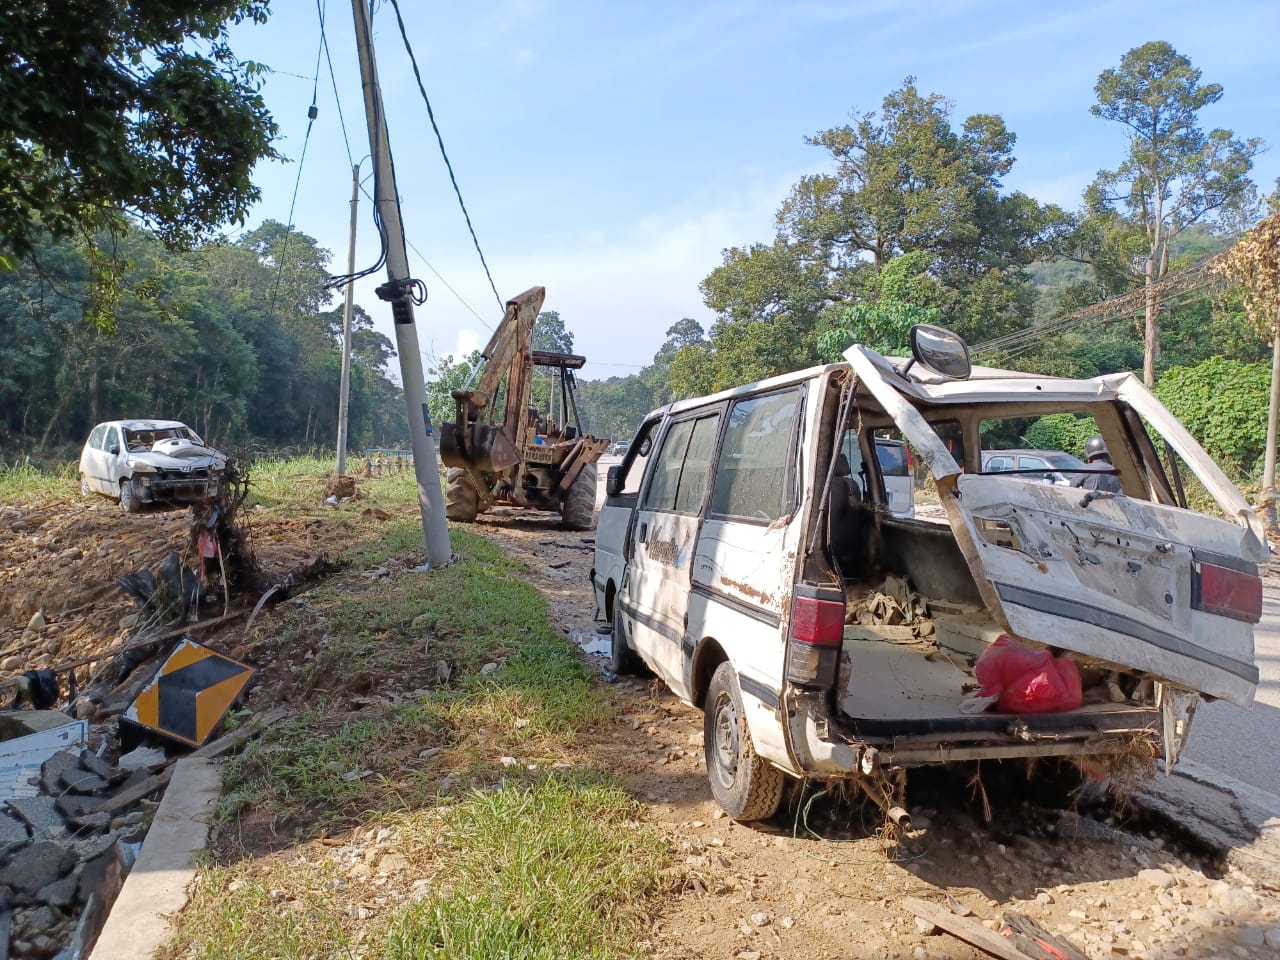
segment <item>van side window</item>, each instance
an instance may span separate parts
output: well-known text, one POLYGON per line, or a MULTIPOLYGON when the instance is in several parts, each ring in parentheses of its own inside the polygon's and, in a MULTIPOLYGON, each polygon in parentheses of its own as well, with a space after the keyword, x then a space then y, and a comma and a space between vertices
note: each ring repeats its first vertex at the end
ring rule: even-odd
POLYGON ((790 498, 792 464, 792 439, 799 406, 800 391, 790 389, 783 393, 751 397, 739 401, 731 408, 728 426, 718 462, 710 508, 712 514, 772 521, 780 517, 790 498))
POLYGON ((671 425, 660 448, 649 485, 640 508, 647 510, 661 510, 695 513, 700 509, 705 495, 710 462, 719 425, 719 413, 694 420, 683 420, 671 425))

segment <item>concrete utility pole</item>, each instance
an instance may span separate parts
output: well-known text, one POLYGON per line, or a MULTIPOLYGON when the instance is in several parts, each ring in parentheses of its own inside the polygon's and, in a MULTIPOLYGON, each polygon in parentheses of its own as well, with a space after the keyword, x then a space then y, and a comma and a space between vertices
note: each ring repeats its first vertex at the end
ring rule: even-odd
POLYGON ((413 453, 428 566, 440 566, 450 561, 452 556, 436 454, 425 393, 425 384, 413 313, 412 288, 383 105, 373 51, 369 11, 364 0, 353 0, 353 10, 375 179, 375 204, 379 215, 389 281, 377 290, 379 297, 391 303, 413 453))
MULTIPOLYGON (((343 348, 341 368, 337 439, 337 461, 336 472, 338 476, 344 476, 347 450, 351 349, 351 321, 354 281, 346 283, 343 314, 343 348)), ((353 187, 352 191, 349 240, 348 277, 355 273, 355 250, 360 164, 353 167, 353 187)))

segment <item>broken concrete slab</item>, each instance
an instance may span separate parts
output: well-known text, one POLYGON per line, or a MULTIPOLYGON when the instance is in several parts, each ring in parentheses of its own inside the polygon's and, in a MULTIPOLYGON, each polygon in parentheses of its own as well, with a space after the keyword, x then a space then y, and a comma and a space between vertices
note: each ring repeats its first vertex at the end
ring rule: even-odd
POLYGON ((24 844, 30 839, 30 833, 25 823, 6 813, 0 811, 0 855, 12 849, 24 844))
POLYGON ((53 755, 42 764, 40 770, 40 788, 43 793, 53 796, 60 794, 64 788, 62 777, 64 773, 80 769, 78 758, 70 750, 63 750, 53 755))
POLYGON ((0 880, 13 888, 16 894, 32 897, 44 887, 57 881, 78 862, 74 854, 56 843, 44 841, 35 843, 17 852, 6 867, 0 870, 0 880))
POLYGON ((64 828, 64 820, 53 797, 44 796, 9 799, 6 803, 7 807, 30 828, 32 835, 36 838, 59 835, 64 828))
POLYGON ((164 749, 149 747, 139 747, 120 756, 118 760, 118 766, 123 770, 131 772, 145 772, 165 766, 167 758, 164 749))
POLYGON ((43 887, 36 893, 34 899, 39 903, 58 908, 66 908, 74 903, 79 881, 79 877, 73 872, 58 880, 43 887))
POLYGON ((68 818, 67 823, 70 828, 81 833, 92 833, 108 830, 113 818, 110 813, 100 811, 85 814, 80 816, 68 818))
POLYGON ((109 782, 98 775, 81 768, 77 761, 77 766, 73 769, 63 771, 60 778, 64 788, 75 793, 90 794, 106 789, 109 782))
POLYGON ((116 766, 103 759, 96 754, 86 749, 81 751, 79 759, 82 768, 108 782, 113 782, 124 777, 127 773, 116 766))

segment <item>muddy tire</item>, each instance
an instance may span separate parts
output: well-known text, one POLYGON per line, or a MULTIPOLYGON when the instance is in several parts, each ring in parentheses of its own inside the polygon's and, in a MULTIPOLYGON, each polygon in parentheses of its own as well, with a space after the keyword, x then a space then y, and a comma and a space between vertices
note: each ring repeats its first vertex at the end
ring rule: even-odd
POLYGON ((597 467, 595 462, 585 465, 566 493, 562 503, 562 527, 569 530, 583 531, 593 529, 595 525, 595 508, 597 484, 597 467))
POLYGON ((137 491, 134 480, 127 478, 122 480, 121 479, 119 497, 120 506, 126 513, 135 514, 141 510, 141 503, 137 495, 137 491))
POLYGON ((644 662, 630 645, 626 633, 623 619, 615 603, 612 618, 611 655, 611 669, 616 674, 624 676, 634 676, 643 675, 646 671, 644 662))
POLYGON ((780 806, 785 780, 784 773, 756 754, 745 719, 741 694, 736 673, 727 661, 720 664, 713 675, 706 698, 704 718, 704 749, 709 781, 713 797, 729 816, 738 821, 762 820, 773 816, 780 806))
POLYGON ((459 467, 451 467, 446 474, 446 516, 451 520, 470 523, 476 519, 479 511, 479 495, 467 470, 459 467))

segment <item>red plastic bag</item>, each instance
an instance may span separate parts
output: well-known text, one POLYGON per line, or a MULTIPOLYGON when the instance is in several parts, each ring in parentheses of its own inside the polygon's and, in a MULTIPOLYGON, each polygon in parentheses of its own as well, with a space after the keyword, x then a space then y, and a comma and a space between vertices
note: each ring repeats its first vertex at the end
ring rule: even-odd
POLYGON ((1065 711, 1080 707, 1082 700, 1081 680, 1076 663, 1066 658, 1056 658, 1046 649, 1029 647, 1006 635, 1002 636, 984 651, 976 663, 975 672, 984 697, 999 696, 995 705, 998 712, 1019 713, 1039 713, 1065 711))

